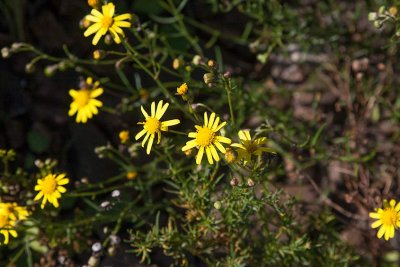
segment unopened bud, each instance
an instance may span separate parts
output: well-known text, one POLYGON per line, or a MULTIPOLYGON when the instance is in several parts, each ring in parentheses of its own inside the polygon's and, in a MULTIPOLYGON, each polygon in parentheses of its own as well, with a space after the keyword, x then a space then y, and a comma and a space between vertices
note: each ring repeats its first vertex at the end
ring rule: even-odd
POLYGON ((197 55, 195 55, 192 60, 192 63, 197 66, 198 65, 201 63, 201 56, 197 55))
POLYGON ((231 72, 227 71, 223 74, 224 78, 228 78, 226 79, 231 78, 232 74, 231 76, 231 72))
POLYGON ((393 6, 392 5, 389 9, 390 16, 391 15, 394 17, 397 15, 398 11, 397 7, 393 6))
POLYGON ((109 34, 107 34, 104 39, 105 44, 107 45, 111 45, 113 43, 113 39, 111 35, 109 34))
POLYGON ((370 12, 368 15, 368 20, 371 21, 375 21, 378 17, 377 13, 375 12, 370 12))
POLYGON ((233 149, 229 148, 228 149, 227 147, 226 152, 224 156, 227 163, 229 164, 233 163, 236 159, 236 153, 233 149))
POLYGON ((222 205, 220 201, 216 201, 214 204, 214 208, 218 210, 220 209, 222 205))
POLYGON ((88 28, 91 24, 91 22, 87 19, 85 18, 87 17, 85 17, 81 19, 79 23, 79 27, 82 29, 84 29, 88 28))
POLYGON ((239 179, 235 177, 236 178, 234 178, 230 181, 230 185, 233 186, 238 186, 239 184, 239 179))
POLYGON ((211 84, 213 84, 215 81, 215 75, 212 73, 205 73, 203 76, 204 83, 208 85, 211 84))
POLYGON ((46 66, 44 70, 44 74, 48 77, 50 77, 54 75, 58 68, 58 65, 48 65, 50 66, 46 66))
POLYGON ((9 58, 11 55, 12 54, 9 48, 7 47, 3 47, 1 50, 1 54, 3 58, 9 58))
POLYGON ((98 9, 100 7, 101 3, 101 1, 99 0, 88 0, 87 2, 89 6, 95 9, 98 9))
POLYGON ((101 251, 102 250, 102 246, 100 242, 97 242, 93 244, 92 247, 92 252, 97 253, 101 251))
POLYGON ((173 61, 172 65, 173 69, 177 70, 178 69, 179 69, 183 62, 181 62, 183 61, 177 58, 176 57, 173 61))
POLYGON ((105 56, 105 51, 103 50, 96 50, 94 51, 93 52, 93 57, 95 60, 99 60, 104 58, 105 56))
POLYGON ((35 70, 36 69, 34 63, 31 63, 31 62, 25 65, 25 72, 28 73, 33 73, 35 70))
POLYGON ((378 11, 378 12, 380 15, 384 14, 384 13, 386 9, 386 7, 385 6, 381 6, 378 11))
POLYGON ((207 63, 208 67, 213 68, 215 68, 217 65, 217 63, 213 60, 210 59, 210 61, 209 59, 207 63))
POLYGON ((97 267, 99 265, 100 261, 99 257, 93 256, 91 256, 88 261, 88 266, 91 267, 97 267))
POLYGON ((247 181, 248 188, 249 187, 253 187, 255 184, 253 180, 249 178, 247 181))
POLYGON ((377 20, 376 21, 375 20, 373 24, 375 28, 380 29, 382 27, 383 23, 381 21, 377 20))

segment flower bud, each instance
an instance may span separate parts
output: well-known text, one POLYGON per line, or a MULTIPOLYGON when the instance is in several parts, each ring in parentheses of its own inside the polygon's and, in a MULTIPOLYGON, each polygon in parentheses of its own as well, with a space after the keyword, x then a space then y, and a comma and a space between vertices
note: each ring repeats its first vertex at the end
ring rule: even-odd
POLYGON ((212 73, 207 73, 203 75, 203 79, 205 84, 210 85, 208 84, 212 84, 216 81, 215 79, 215 75, 212 73))
POLYGON ((177 70, 178 69, 182 66, 183 62, 181 59, 175 58, 173 61, 172 65, 173 69, 177 70))
POLYGON ((48 65, 50 66, 46 66, 44 70, 44 72, 45 76, 50 77, 52 77, 54 75, 58 68, 58 65, 48 65))
POLYGON ((1 50, 1 54, 3 58, 9 58, 11 55, 12 54, 9 48, 7 47, 3 47, 1 50))
POLYGON ((28 73, 33 73, 35 71, 35 67, 34 63, 31 62, 25 65, 25 72, 28 73))
POLYGON ((127 179, 129 180, 133 180, 137 177, 138 173, 135 171, 128 171, 126 175, 127 179))
POLYGON ((218 210, 222 207, 222 205, 220 201, 216 201, 214 204, 214 208, 218 210))
POLYGON ((375 21, 378 17, 377 13, 375 12, 370 12, 368 15, 368 20, 371 21, 375 21))
POLYGON ((210 61, 209 59, 207 63, 208 67, 213 68, 215 68, 217 65, 217 63, 213 60, 210 59, 210 61))
POLYGON ((229 148, 228 149, 227 147, 226 152, 224 156, 227 163, 229 164, 233 163, 236 159, 236 153, 233 149, 229 148))
POLYGON ((376 21, 375 20, 373 24, 375 28, 380 29, 382 27, 383 23, 381 21, 377 20, 376 21))
POLYGON ((113 43, 113 39, 111 35, 109 34, 107 34, 104 39, 105 44, 107 45, 111 45, 113 43))
POLYGON ((200 64, 202 59, 201 60, 201 56, 197 55, 195 55, 192 60, 192 63, 197 66, 198 65, 200 64))
POLYGON ((89 6, 95 9, 98 9, 101 5, 101 1, 99 0, 88 0, 87 2, 89 6))
POLYGON ((233 186, 238 186, 239 184, 239 179, 235 177, 236 178, 234 178, 230 181, 230 185, 233 186))
POLYGON ((130 136, 129 135, 129 131, 125 130, 124 130, 120 132, 119 135, 120 142, 123 144, 127 142, 128 141, 130 136))
POLYGON ((253 180, 249 178, 247 181, 247 186, 249 187, 253 187, 255 184, 253 180))
POLYGON ((105 56, 105 51, 103 50, 97 50, 93 51, 93 59, 98 60, 103 59, 105 56))
POLYGON ((79 23, 79 27, 82 29, 84 29, 88 28, 91 24, 91 22, 84 17, 84 18, 81 19, 79 23))
POLYGON ((397 15, 398 11, 397 7, 393 6, 392 6, 389 8, 389 12, 391 16, 395 17, 397 15))

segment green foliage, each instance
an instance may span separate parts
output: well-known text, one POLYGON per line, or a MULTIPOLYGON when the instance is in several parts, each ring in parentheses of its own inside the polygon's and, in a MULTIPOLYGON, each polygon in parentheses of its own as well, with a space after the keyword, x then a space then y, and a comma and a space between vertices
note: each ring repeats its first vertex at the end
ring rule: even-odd
MULTIPOLYGON (((108 35, 94 48, 95 59, 65 44, 56 56, 27 43, 16 43, 2 49, 4 59, 23 51, 32 56, 25 70, 37 76, 40 69, 47 79, 70 74, 75 75, 81 89, 91 89, 85 77, 92 77, 106 93, 98 97, 104 106, 87 124, 72 126, 75 118, 70 118, 67 134, 74 132, 76 136, 63 139, 60 151, 53 152, 53 140, 39 131, 29 130, 26 136, 27 151, 0 150, 1 168, 0 190, 1 202, 15 202, 27 208, 31 213, 27 221, 17 223, 18 237, 0 252, 0 265, 33 266, 34 262, 60 261, 60 257, 72 264, 98 266, 110 259, 118 259, 117 253, 126 253, 129 263, 156 264, 163 266, 363 266, 369 259, 362 250, 347 243, 354 233, 347 231, 357 227, 367 234, 357 236, 361 243, 371 231, 367 225, 367 215, 375 206, 373 200, 382 198, 381 187, 388 193, 389 182, 384 186, 371 176, 376 173, 393 171, 393 165, 379 149, 377 140, 389 140, 394 143, 400 132, 394 127, 393 133, 366 142, 369 132, 359 132, 384 120, 397 126, 400 121, 400 102, 394 89, 396 80, 377 81, 376 74, 367 77, 366 70, 359 71, 353 61, 380 49, 374 46, 375 36, 367 31, 359 36, 355 24, 370 11, 356 3, 346 4, 329 1, 315 1, 312 5, 263 0, 191 1, 158 0, 116 4, 118 13, 133 12, 132 27, 124 28, 125 34, 121 44, 112 44, 112 36, 108 35), (239 151, 230 146, 232 160, 220 153, 221 160, 211 165, 205 157, 199 166, 195 162, 197 147, 183 153, 182 148, 188 140, 188 133, 195 131, 194 125, 203 125, 203 112, 214 112, 227 124, 220 134, 239 144, 238 131, 251 128, 252 141, 268 137, 262 147, 270 150, 253 155, 249 163, 237 160, 239 151), (179 119, 181 124, 163 130, 160 144, 154 141, 150 156, 135 137, 143 128, 141 107, 148 111, 152 103, 161 100, 170 103, 164 120, 179 119), (36 181, 51 173, 66 173, 70 181, 67 192, 60 197, 60 208, 46 207, 43 211, 34 199, 36 181), (79 148, 101 142, 90 155, 99 159, 94 165, 87 157, 73 158, 70 148, 75 140, 79 148), (101 138, 80 139, 79 131, 89 131, 95 126, 104 130, 101 138), (180 96, 176 90, 183 82, 188 84, 188 93, 180 96), (225 28, 216 26, 215 18, 232 23, 225 28), (122 129, 131 135, 124 140, 118 136, 122 129), (100 173, 104 164, 110 164, 109 173, 100 173), (87 172, 98 169, 97 175, 86 177, 87 172), (47 160, 35 159, 43 156, 51 155, 47 160), (203 12, 193 15, 199 6, 203 12), (378 184, 372 190, 369 186, 374 182, 378 184), (359 43, 348 41, 363 38, 359 43), (281 74, 288 69, 293 70, 285 75, 281 74), (26 170, 20 168, 25 160, 26 170), (346 8, 352 9, 349 17, 346 8)), ((393 42, 387 47, 389 55, 396 55, 398 15, 385 7, 369 16, 378 29, 392 22, 396 29, 388 34, 393 42)), ((391 253, 385 255, 386 261, 395 261, 399 255, 391 253)), ((63 99, 71 101, 65 84, 63 99)))

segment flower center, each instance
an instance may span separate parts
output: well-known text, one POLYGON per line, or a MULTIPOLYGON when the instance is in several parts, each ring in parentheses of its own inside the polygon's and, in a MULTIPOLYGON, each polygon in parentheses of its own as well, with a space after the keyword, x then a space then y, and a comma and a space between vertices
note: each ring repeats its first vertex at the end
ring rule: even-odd
POLYGON ((153 134, 160 130, 161 124, 161 123, 158 119, 153 117, 149 117, 148 119, 147 117, 145 124, 144 123, 144 128, 151 134, 153 134))
POLYGON ((251 154, 254 153, 258 148, 259 147, 255 144, 251 142, 250 143, 246 145, 246 149, 250 155, 251 154))
POLYGON ((9 222, 8 217, 4 215, 0 215, 0 228, 2 228, 6 226, 8 223, 9 225, 9 222))
POLYGON ((113 23, 113 18, 108 16, 105 16, 103 17, 101 22, 103 27, 108 29, 113 23))
POLYGON ((56 190, 57 184, 56 180, 55 179, 52 175, 48 175, 44 180, 41 187, 43 193, 46 194, 52 194, 56 190))
POLYGON ((90 91, 85 89, 78 91, 76 96, 75 96, 74 100, 79 107, 83 107, 87 105, 90 99, 90 91))
POLYGON ((213 143, 213 142, 215 138, 215 133, 210 129, 206 127, 203 127, 199 130, 198 130, 196 138, 196 141, 199 146, 206 147, 213 143))
POLYGON ((395 226, 398 218, 397 213, 393 208, 386 208, 383 212, 381 216, 382 223, 385 225, 391 225, 395 226))

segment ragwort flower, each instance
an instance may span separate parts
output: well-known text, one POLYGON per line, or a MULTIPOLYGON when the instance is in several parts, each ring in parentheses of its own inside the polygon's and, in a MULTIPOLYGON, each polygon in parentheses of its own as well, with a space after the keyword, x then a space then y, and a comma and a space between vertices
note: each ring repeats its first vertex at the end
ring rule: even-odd
POLYGON ((372 212, 368 215, 372 218, 378 220, 371 224, 371 228, 376 228, 380 227, 377 233, 377 237, 381 239, 384 235, 385 240, 387 240, 394 237, 395 229, 400 228, 400 201, 396 206, 396 201, 392 199, 388 204, 388 200, 384 200, 383 205, 383 209, 381 208, 376 209, 376 212, 372 212))
POLYGON ((41 206, 42 210, 43 209, 47 201, 55 207, 59 207, 58 199, 61 198, 61 193, 65 193, 66 189, 63 185, 69 184, 69 179, 65 178, 65 174, 49 174, 41 179, 37 179, 37 184, 34 189, 39 192, 34 199, 35 201, 43 198, 41 206))
POLYGON ((0 234, 3 235, 4 239, 4 244, 8 244, 9 242, 9 236, 17 237, 18 236, 16 230, 14 229, 15 221, 11 220, 6 214, 1 214, 0 212, 0 234))
POLYGON ((21 220, 25 220, 28 216, 29 214, 26 208, 26 207, 19 206, 17 203, 13 202, 14 203, 8 202, 3 202, 1 203, 0 204, 0 215, 4 215, 8 217, 9 217, 10 220, 14 221, 21 220))
POLYGON ((96 45, 102 36, 109 32, 114 40, 118 44, 122 42, 120 36, 124 37, 124 31, 120 28, 126 27, 130 28, 132 23, 124 20, 130 20, 132 17, 132 15, 127 13, 114 17, 115 7, 113 3, 109 3, 102 6, 102 13, 96 9, 91 9, 91 14, 86 16, 85 18, 90 21, 94 23, 84 32, 84 36, 87 37, 95 33, 96 33, 92 41, 92 45, 96 45))
POLYGON ((275 152, 272 148, 270 148, 263 146, 267 143, 268 139, 265 137, 258 138, 253 141, 251 137, 250 132, 249 130, 241 130, 238 132, 239 140, 240 138, 240 143, 233 143, 231 146, 236 148, 238 155, 238 160, 242 160, 243 158, 243 164, 246 165, 251 159, 252 155, 257 156, 262 156, 260 155, 264 152, 276 153, 275 152))
POLYGON ((145 136, 142 142, 142 148, 145 144, 148 140, 147 146, 146 153, 150 154, 151 149, 156 133, 158 138, 156 143, 159 144, 161 140, 161 131, 168 131, 168 127, 171 126, 176 125, 180 123, 180 119, 176 119, 165 121, 160 121, 162 117, 166 111, 169 105, 170 104, 166 102, 164 106, 162 100, 158 102, 157 109, 155 102, 152 102, 151 107, 151 112, 150 117, 148 114, 141 105, 141 111, 145 118, 145 122, 140 122, 137 124, 143 124, 143 130, 138 133, 135 137, 136 140, 140 139, 144 134, 145 136))
POLYGON ((74 116, 77 112, 76 121, 78 123, 86 123, 88 119, 92 118, 94 115, 98 114, 98 107, 102 107, 103 103, 95 98, 99 96, 104 92, 103 88, 98 87, 101 84, 97 81, 93 83, 93 79, 89 76, 86 80, 85 86, 79 90, 73 89, 69 90, 69 94, 73 99, 72 103, 70 104, 70 108, 68 114, 70 116, 74 116))
POLYGON ((220 160, 220 158, 215 147, 217 147, 219 151, 224 154, 227 152, 221 143, 231 144, 231 140, 229 138, 218 135, 218 132, 225 126, 226 122, 219 123, 221 118, 217 117, 215 113, 212 113, 209 118, 206 112, 204 114, 204 126, 194 125, 198 132, 190 132, 187 136, 194 139, 187 142, 185 146, 181 150, 185 151, 195 147, 199 148, 196 158, 196 163, 199 164, 201 163, 204 152, 206 152, 207 158, 209 163, 212 164, 214 163, 213 158, 216 162, 220 160))

